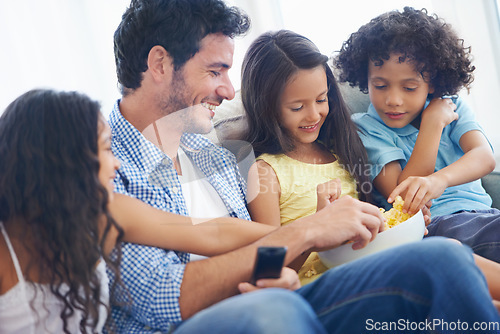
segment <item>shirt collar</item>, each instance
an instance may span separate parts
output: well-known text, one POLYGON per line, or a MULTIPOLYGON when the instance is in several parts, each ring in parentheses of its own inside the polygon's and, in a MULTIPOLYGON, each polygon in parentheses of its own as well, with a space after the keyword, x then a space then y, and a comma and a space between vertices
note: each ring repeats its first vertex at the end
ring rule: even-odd
POLYGON ((152 143, 144 137, 142 133, 124 118, 120 111, 119 106, 120 100, 117 100, 109 117, 109 124, 112 130, 112 143, 118 154, 118 156, 120 151, 125 151, 128 153, 123 155, 132 160, 131 163, 135 164, 139 168, 144 170, 148 174, 152 172, 162 163, 168 166, 172 167, 172 161, 168 156, 152 143))
MULTIPOLYGON (((150 173, 156 169, 161 162, 169 168, 173 168, 173 163, 170 157, 169 157, 155 145, 145 138, 143 134, 124 118, 120 111, 119 106, 120 100, 117 100, 109 117, 109 123, 112 130, 112 144, 120 142, 122 150, 128 151, 127 157, 133 157, 133 163, 144 170, 146 173, 150 173)), ((181 138, 181 146, 187 154, 191 157, 201 152, 207 152, 206 150, 217 146, 209 140, 200 134, 184 133, 181 138)))
POLYGON ((193 153, 199 152, 203 150, 208 148, 215 147, 215 144, 210 141, 210 140, 199 134, 188 133, 184 133, 181 138, 181 145, 183 149, 189 151, 193 153))

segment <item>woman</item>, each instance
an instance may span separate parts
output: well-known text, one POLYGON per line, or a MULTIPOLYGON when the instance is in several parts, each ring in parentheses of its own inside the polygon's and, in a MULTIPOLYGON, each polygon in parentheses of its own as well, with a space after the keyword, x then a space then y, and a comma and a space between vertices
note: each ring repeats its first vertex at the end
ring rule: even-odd
POLYGON ((274 229, 262 225, 230 218, 194 225, 190 218, 159 211, 139 201, 123 195, 113 194, 113 180, 119 164, 111 151, 111 131, 100 113, 99 104, 84 95, 74 92, 56 92, 49 90, 33 90, 22 95, 9 105, 0 118, 0 228, 3 232, 0 241, 0 333, 66 332, 100 332, 107 314, 108 291, 105 264, 118 276, 117 267, 120 257, 118 247, 116 260, 112 261, 108 255, 117 242, 126 241, 206 255, 215 255, 249 243, 274 229))

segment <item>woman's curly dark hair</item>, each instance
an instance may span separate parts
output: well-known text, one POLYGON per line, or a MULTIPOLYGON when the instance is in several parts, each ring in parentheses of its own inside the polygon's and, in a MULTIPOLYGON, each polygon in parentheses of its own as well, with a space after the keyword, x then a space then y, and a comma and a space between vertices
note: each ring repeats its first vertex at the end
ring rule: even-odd
POLYGON ((230 37, 246 33, 250 25, 250 19, 236 7, 229 7, 221 0, 132 0, 130 5, 122 16, 122 20, 114 34, 114 48, 116 68, 118 80, 122 87, 122 92, 125 96, 128 90, 133 90, 141 86, 143 72, 147 71, 147 59, 151 48, 157 45, 163 46, 172 58, 175 70, 179 69, 192 57, 199 51, 200 41, 207 35, 213 33, 221 33, 230 37))
POLYGON ((255 40, 249 48, 243 60, 241 94, 248 121, 248 129, 244 140, 252 144, 254 151, 257 156, 263 153, 276 154, 285 153, 294 149, 293 138, 281 125, 280 100, 287 84, 300 69, 312 69, 320 66, 324 67, 327 79, 329 112, 321 129, 317 140, 324 144, 326 148, 335 154, 343 166, 356 179, 360 199, 367 201, 370 197, 369 190, 364 185, 369 183, 367 168, 367 155, 354 123, 351 119, 349 110, 343 99, 335 78, 328 64, 328 57, 322 54, 313 42, 303 36, 288 30, 264 33, 255 40))
POLYGON ((108 193, 98 179, 100 165, 98 158, 98 126, 100 121, 100 105, 86 96, 75 92, 57 92, 50 90, 32 90, 22 95, 10 104, 0 118, 0 219, 8 229, 10 224, 18 224, 25 232, 20 240, 29 254, 29 261, 24 277, 39 277, 37 281, 49 284, 52 292, 64 305, 60 315, 64 325, 60 332, 69 333, 68 320, 75 312, 82 312, 83 316, 79 324, 81 333, 94 332, 98 319, 100 306, 107 301, 101 300, 101 287, 95 268, 100 258, 104 258, 112 270, 117 271, 116 261, 112 261, 103 253, 104 241, 112 227, 119 231, 118 242, 123 232, 107 211, 108 193))
POLYGON ((471 65, 470 47, 464 47, 464 41, 458 38, 451 26, 435 15, 428 15, 427 9, 417 10, 410 7, 405 7, 403 12, 393 11, 382 14, 361 27, 358 31, 350 35, 349 39, 343 43, 341 50, 334 59, 334 64, 339 71, 339 80, 343 82, 349 82, 351 86, 358 86, 363 93, 368 93, 368 67, 370 60, 381 66, 385 60, 389 60, 391 54, 402 54, 401 61, 408 60, 414 65, 417 72, 424 74, 434 89, 434 93, 429 95, 430 98, 456 94, 463 87, 468 89, 473 80, 473 72, 475 67, 471 65))

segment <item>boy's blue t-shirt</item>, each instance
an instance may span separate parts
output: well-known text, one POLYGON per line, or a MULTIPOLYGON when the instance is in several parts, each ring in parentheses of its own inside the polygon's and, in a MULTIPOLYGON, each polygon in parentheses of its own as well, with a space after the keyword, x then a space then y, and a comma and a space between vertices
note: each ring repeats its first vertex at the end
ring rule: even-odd
MULTIPOLYGON (((374 107, 370 105, 367 113, 355 114, 351 117, 360 129, 360 135, 368 154, 372 181, 387 163, 398 160, 403 170, 411 155, 419 130, 410 124, 402 128, 389 128, 378 115, 374 107)), ((457 161, 464 153, 459 145, 459 141, 462 135, 471 130, 479 130, 484 134, 483 128, 476 122, 474 112, 459 98, 453 101, 457 106, 456 112, 459 114, 459 118, 444 128, 440 141, 435 170, 435 172, 457 161)), ((437 216, 449 214, 462 210, 478 210, 490 208, 492 201, 482 186, 480 180, 475 181, 460 185, 447 188, 440 197, 432 201, 431 212, 432 216, 437 216)), ((377 192, 374 197, 382 204, 387 204, 386 200, 377 192)), ((427 101, 424 108, 431 102, 427 101)))

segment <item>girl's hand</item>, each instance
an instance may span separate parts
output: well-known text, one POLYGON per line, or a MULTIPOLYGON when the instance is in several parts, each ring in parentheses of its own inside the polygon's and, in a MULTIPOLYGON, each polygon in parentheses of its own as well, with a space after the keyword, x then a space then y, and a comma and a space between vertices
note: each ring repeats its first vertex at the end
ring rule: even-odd
POLYGON ((442 195, 447 186, 446 182, 441 178, 435 174, 424 177, 414 177, 416 176, 409 177, 398 185, 391 193, 388 198, 388 202, 392 203, 396 196, 406 192, 404 200, 403 212, 407 212, 411 214, 415 214, 419 210, 423 208, 430 200, 437 198, 442 195))
POLYGON ((324 183, 318 184, 316 189, 317 193, 317 212, 340 197, 341 193, 341 183, 340 179, 336 178, 336 179, 331 180, 324 183))
POLYGON ((457 107, 450 98, 434 98, 429 104, 422 112, 422 123, 427 122, 431 124, 440 124, 443 128, 452 122, 458 119, 458 115, 455 111, 457 107))
POLYGON ((300 281, 298 275, 296 271, 292 269, 287 267, 283 267, 281 273, 281 277, 277 279, 261 279, 257 281, 255 286, 247 282, 243 282, 238 285, 238 288, 241 293, 245 293, 255 291, 264 288, 268 288, 275 287, 282 288, 293 291, 301 287, 300 281))

